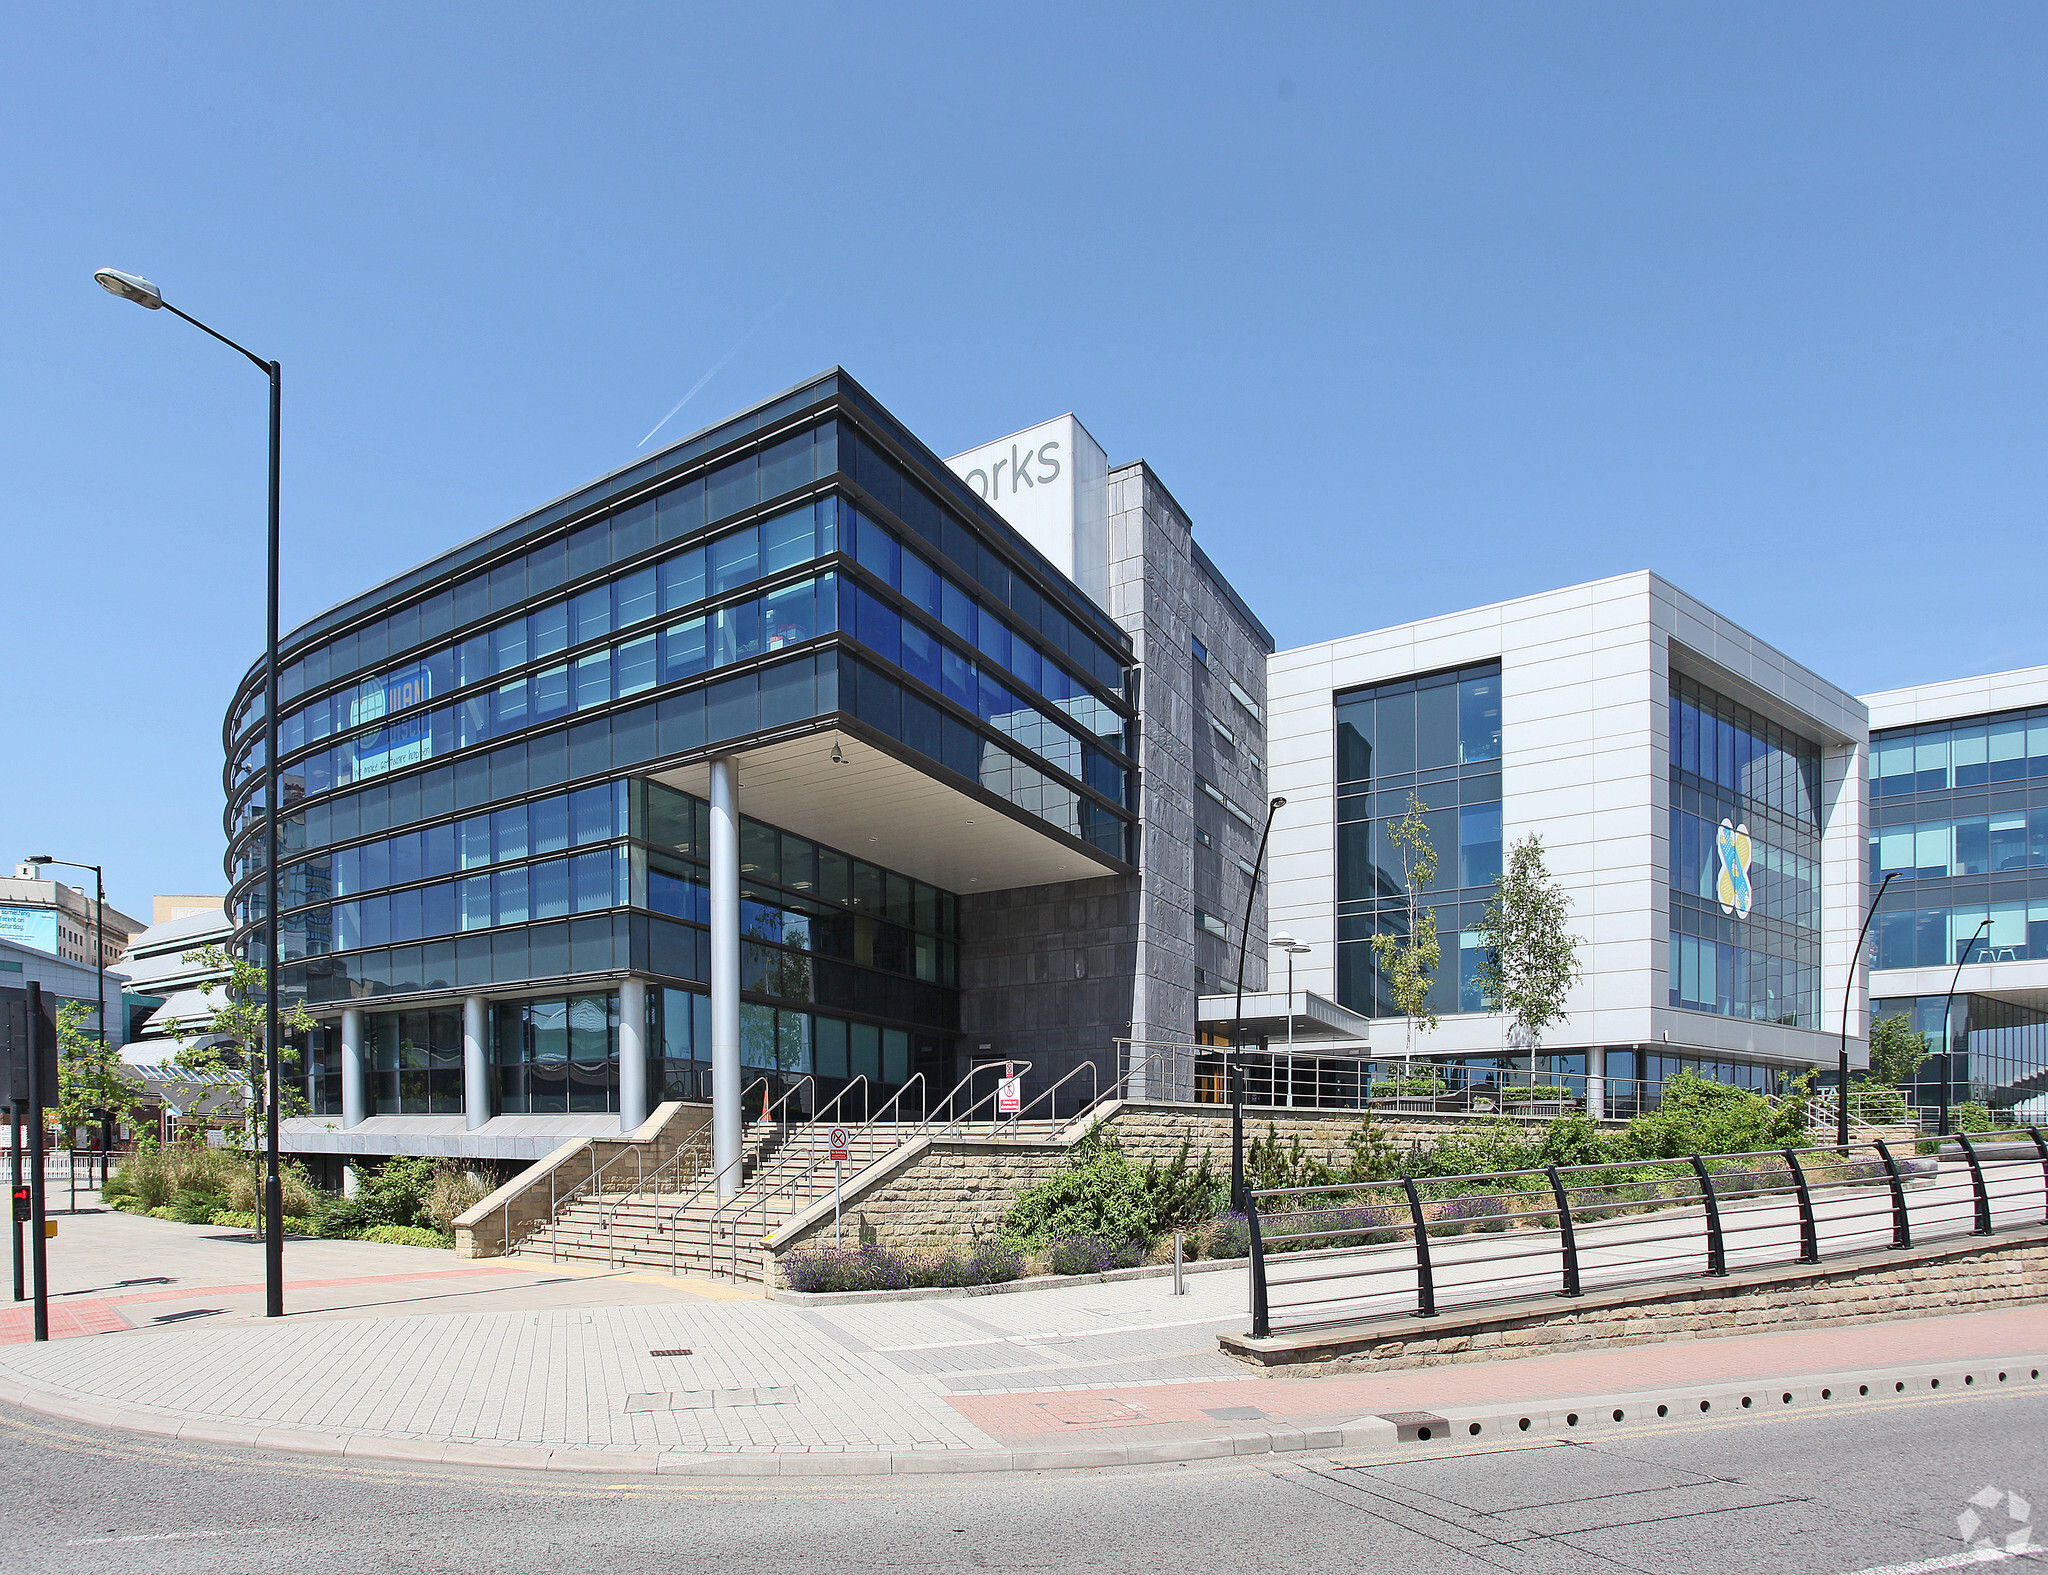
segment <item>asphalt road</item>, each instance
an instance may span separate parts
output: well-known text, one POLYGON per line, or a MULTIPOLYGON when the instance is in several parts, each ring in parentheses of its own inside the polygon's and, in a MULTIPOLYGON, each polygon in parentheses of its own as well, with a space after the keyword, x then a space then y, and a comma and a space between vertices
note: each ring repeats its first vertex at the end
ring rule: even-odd
MULTIPOLYGON (((151 1441, 0 1408, 0 1568, 8 1575, 150 1572, 544 1572, 760 1571, 781 1575, 858 1571, 1127 1571, 1446 1572, 1836 1575, 1963 1554, 1956 1521, 1986 1487, 2014 1491, 2048 1515, 2048 1397, 1995 1393, 1850 1402, 1818 1416, 1686 1421, 1604 1432, 1597 1441, 1486 1448, 1428 1445, 1341 1456, 1289 1456, 1118 1471, 750 1484, 406 1467, 151 1441)), ((1979 1509, 1985 1533, 2006 1536, 2012 1505, 1979 1509)), ((2048 1564, 2037 1554, 2000 1566, 2022 1571, 2048 1564)))

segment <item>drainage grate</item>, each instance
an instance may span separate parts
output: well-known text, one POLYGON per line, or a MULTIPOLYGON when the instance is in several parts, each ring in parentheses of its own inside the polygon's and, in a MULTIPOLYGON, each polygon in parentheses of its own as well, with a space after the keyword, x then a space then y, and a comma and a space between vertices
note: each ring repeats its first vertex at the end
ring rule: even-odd
POLYGON ((1449 1436, 1449 1425, 1446 1419, 1436 1413, 1418 1412, 1379 1413, 1380 1418, 1396 1425, 1398 1441, 1425 1441, 1449 1436))
POLYGON ((635 1394, 627 1396, 624 1409, 628 1412, 658 1412, 774 1405, 792 1405, 798 1403, 797 1390, 792 1386, 635 1394))
POLYGON ((648 1354, 652 1357, 674 1357, 689 1356, 693 1354, 690 1348, 651 1349, 648 1354))

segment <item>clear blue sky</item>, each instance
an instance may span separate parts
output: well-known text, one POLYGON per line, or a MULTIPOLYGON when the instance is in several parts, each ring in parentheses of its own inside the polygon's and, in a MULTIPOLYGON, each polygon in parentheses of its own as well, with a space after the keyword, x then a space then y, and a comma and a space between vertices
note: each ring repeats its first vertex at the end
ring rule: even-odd
POLYGON ((716 366, 664 441, 837 362, 946 453, 1073 408, 1119 461, 1146 457, 1190 511, 1208 548, 1285 646, 1650 566, 1853 691, 2048 661, 2042 605, 2045 11, 1860 5, 1500 5, 876 7, 16 7, 10 14, 0 275, 5 284, 4 464, 13 656, 1 681, 13 748, 0 793, 0 859, 44 851, 106 861, 116 902, 220 886, 220 715, 232 683, 260 649, 264 384, 253 368, 183 325, 105 297, 92 268, 121 266, 286 367, 286 625, 628 459, 652 423, 716 366))

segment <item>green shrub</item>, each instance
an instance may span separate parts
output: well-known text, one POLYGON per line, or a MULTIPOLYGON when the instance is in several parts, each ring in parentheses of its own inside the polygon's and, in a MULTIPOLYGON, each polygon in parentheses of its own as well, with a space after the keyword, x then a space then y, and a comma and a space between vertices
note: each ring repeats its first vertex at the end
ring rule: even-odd
POLYGON ((1299 1133, 1283 1144, 1278 1138, 1276 1125, 1269 1121, 1266 1136, 1260 1137, 1254 1134, 1246 1146, 1244 1159, 1245 1185, 1252 1190, 1286 1189, 1337 1184, 1348 1177, 1329 1154, 1319 1158, 1307 1152, 1299 1133))
POLYGON ((177 1193, 166 1207, 166 1216, 178 1222, 190 1224, 209 1224, 219 1207, 219 1200, 217 1196, 195 1191, 184 1190, 177 1193))
POLYGON ((447 1248, 453 1245, 450 1239, 433 1230, 414 1226, 378 1225, 364 1231, 360 1239, 373 1242, 421 1247, 447 1248))
POLYGON ((1857 1120, 1871 1125, 1905 1125, 1911 1118, 1903 1095, 1897 1088, 1866 1082, 1852 1087, 1850 1104, 1852 1116, 1857 1120))
POLYGON ((1971 1134, 1998 1130, 1998 1124, 1993 1121, 1990 1111, 1983 1103, 1972 1101, 1955 1105, 1950 1111, 1950 1132, 1971 1134))
POLYGON ((1001 1225, 1003 1237, 1012 1247, 1034 1249, 1063 1236, 1096 1235, 1147 1243, 1165 1232, 1189 1226, 1209 1217, 1221 1203, 1228 1184, 1214 1173, 1206 1155, 1198 1165, 1189 1166, 1190 1145, 1184 1143, 1171 1164, 1134 1165, 1115 1140, 1093 1133, 1078 1143, 1052 1172, 1020 1193, 1001 1225))
POLYGON ((423 1222, 434 1183, 435 1165, 426 1158, 398 1157, 362 1174, 356 1198, 372 1226, 413 1226, 423 1222))
POLYGON ((1447 1086, 1440 1077, 1431 1072, 1416 1072, 1404 1077, 1375 1080, 1369 1085, 1369 1096, 1375 1098, 1410 1097, 1441 1097, 1447 1093, 1447 1086))
POLYGON ((317 1235, 327 1239, 353 1239, 375 1224, 359 1200, 333 1194, 322 1197, 314 1217, 317 1235))
POLYGON ((1652 1160, 1677 1158, 1695 1154, 1739 1154, 1802 1146, 1806 1144, 1807 1110, 1804 1095, 1789 1097, 1776 1105, 1753 1091, 1703 1079, 1686 1071, 1664 1082, 1658 1108, 1636 1116, 1611 1142, 1615 1158, 1652 1160))
POLYGON ((455 1220, 489 1195, 493 1187, 472 1177, 460 1168, 444 1163, 435 1167, 428 1189, 424 1210, 426 1221, 441 1234, 452 1236, 455 1220))
POLYGON ((1117 1269, 1135 1267, 1142 1263, 1146 1248, 1142 1242, 1118 1239, 1094 1233, 1084 1233, 1061 1237, 1050 1244, 1044 1258, 1048 1273, 1065 1276, 1103 1273, 1117 1269))
POLYGON ((1533 1085, 1529 1086, 1511 1086, 1501 1090, 1500 1097, 1504 1104, 1527 1102, 1564 1102, 1574 1097, 1569 1087, 1557 1085, 1533 1085))
MULTIPOLYGON (((246 1229, 260 1233, 263 1227, 262 1215, 252 1211, 216 1210, 207 1222, 217 1227, 246 1229)), ((317 1234, 314 1219, 288 1214, 284 1215, 283 1226, 285 1234, 307 1236, 317 1234)))

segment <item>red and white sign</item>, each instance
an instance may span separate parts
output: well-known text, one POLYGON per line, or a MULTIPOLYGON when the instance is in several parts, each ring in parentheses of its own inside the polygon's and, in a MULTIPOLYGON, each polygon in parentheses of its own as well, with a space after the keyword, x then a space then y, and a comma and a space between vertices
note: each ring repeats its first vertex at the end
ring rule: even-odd
POLYGON ((997 1111, 999 1115, 1019 1114, 1021 1107, 1021 1077, 1013 1076, 1006 1076, 999 1080, 997 1095, 997 1111))
POLYGON ((832 1128, 829 1135, 830 1151, 830 1159, 836 1163, 850 1161, 850 1139, 848 1129, 840 1126, 832 1128))

